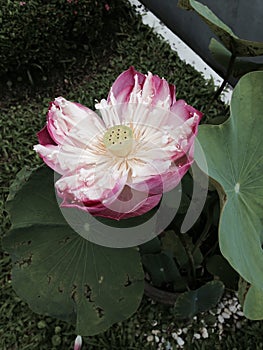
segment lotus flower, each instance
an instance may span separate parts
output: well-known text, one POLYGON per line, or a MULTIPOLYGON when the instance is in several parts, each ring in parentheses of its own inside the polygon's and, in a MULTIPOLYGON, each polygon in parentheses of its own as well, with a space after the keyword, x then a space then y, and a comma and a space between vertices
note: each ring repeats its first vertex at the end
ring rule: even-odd
POLYGON ((71 102, 62 97, 58 97, 50 105, 47 117, 47 124, 38 134, 39 145, 33 146, 47 165, 63 176, 55 184, 58 195, 62 198, 62 206, 69 207, 76 207, 86 211, 93 215, 119 220, 144 214, 159 204, 163 193, 176 187, 193 162, 193 143, 202 114, 182 100, 176 100, 175 91, 175 86, 168 84, 166 80, 150 73, 145 76, 131 67, 118 77, 111 87, 107 100, 103 99, 96 106, 101 116, 81 104, 71 102))

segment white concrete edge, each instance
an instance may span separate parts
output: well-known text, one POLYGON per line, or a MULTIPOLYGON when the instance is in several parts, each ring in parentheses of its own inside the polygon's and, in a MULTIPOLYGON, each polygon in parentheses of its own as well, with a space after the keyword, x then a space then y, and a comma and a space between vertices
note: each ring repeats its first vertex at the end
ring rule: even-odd
MULTIPOLYGON (((201 72, 205 79, 208 80, 213 79, 215 86, 220 86, 223 80, 221 76, 216 73, 209 65, 188 46, 184 42, 159 20, 156 16, 137 0, 129 0, 130 4, 135 6, 137 12, 141 14, 143 23, 154 29, 154 32, 157 33, 165 39, 169 43, 172 50, 176 51, 180 59, 190 65, 194 67, 197 71, 201 72)), ((226 103, 229 103, 231 99, 232 91, 233 90, 229 84, 221 95, 221 100, 226 103)))

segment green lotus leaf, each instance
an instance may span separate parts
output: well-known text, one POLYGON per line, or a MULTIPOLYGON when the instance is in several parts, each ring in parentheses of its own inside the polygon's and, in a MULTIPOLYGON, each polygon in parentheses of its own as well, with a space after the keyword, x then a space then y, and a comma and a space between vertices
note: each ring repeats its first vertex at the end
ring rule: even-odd
POLYGON ((256 56, 263 55, 263 42, 256 42, 242 39, 235 35, 233 31, 222 21, 206 6, 197 1, 193 0, 179 0, 179 6, 187 10, 193 10, 207 23, 210 28, 219 39, 230 52, 235 54, 235 56, 243 56, 252 57, 256 56))
POLYGON ((116 249, 100 246, 87 241, 75 232, 66 222, 59 209, 54 192, 54 180, 53 171, 46 167, 42 167, 33 173, 21 186, 17 185, 19 189, 15 196, 12 192, 8 206, 11 217, 12 225, 11 229, 3 241, 4 248, 10 253, 13 261, 12 282, 14 288, 18 295, 28 303, 32 310, 38 313, 49 315, 76 324, 76 333, 82 335, 92 335, 103 331, 116 322, 122 321, 135 312, 139 305, 143 294, 144 284, 144 274, 141 266, 139 251, 135 248, 116 249))
POLYGON ((179 271, 172 257, 169 253, 162 252, 158 254, 142 254, 142 262, 147 271, 150 275, 153 283, 156 286, 160 286, 163 284, 176 281, 176 280, 181 278, 179 271))
MULTIPOLYGON (((212 38, 209 45, 209 49, 213 56, 223 67, 227 68, 229 64, 231 57, 231 52, 224 47, 220 42, 213 38, 212 38)), ((249 72, 253 71, 262 70, 263 68, 263 64, 237 58, 235 61, 232 71, 233 76, 239 78, 243 75, 249 72)))
POLYGON ((139 246, 139 250, 141 254, 149 254, 160 253, 161 251, 161 243, 159 239, 159 237, 155 237, 155 238, 139 246))
POLYGON ((28 167, 23 167, 17 174, 15 180, 14 180, 9 188, 9 192, 7 200, 7 205, 8 207, 8 202, 10 202, 15 196, 18 191, 24 184, 28 179, 32 173, 32 170, 27 168, 28 167))
POLYGON ((244 313, 247 318, 254 320, 262 320, 263 318, 263 290, 256 287, 252 285, 245 296, 245 298, 243 306, 244 313))
MULTIPOLYGON (((170 231, 165 231, 165 235, 161 238, 162 246, 163 251, 170 252, 171 252, 173 256, 176 260, 180 268, 189 268, 188 263, 189 265, 189 258, 186 252, 186 250, 178 236, 173 230, 168 230, 170 231)), ((199 248, 194 252, 193 256, 193 260, 196 267, 200 266, 203 260, 203 257, 201 252, 199 248)), ((190 252, 194 249, 194 245, 190 236, 184 235, 184 240, 186 245, 190 252)))
POLYGON ((175 303, 174 308, 175 317, 179 319, 190 319, 195 315, 201 312, 207 311, 213 307, 218 303, 222 296, 224 291, 224 286, 222 282, 218 281, 212 281, 207 283, 203 286, 195 290, 188 291, 181 294, 177 299, 175 303))
POLYGON ((263 290, 256 287, 247 283, 244 279, 240 278, 239 280, 238 289, 238 294, 239 300, 243 308, 244 313, 247 318, 254 320, 262 320, 263 318, 263 290))
MULTIPOLYGON (((208 168, 208 175, 221 185, 223 194, 219 192, 222 204, 219 226, 219 240, 221 252, 237 272, 247 281, 259 289, 263 289, 263 254, 262 250, 263 234, 262 225, 263 193, 263 148, 262 144, 263 100, 263 71, 249 73, 240 79, 233 92, 230 107, 231 117, 222 125, 204 125, 200 127, 198 139, 206 156, 208 168)), ((202 167, 198 154, 196 153, 196 162, 202 167)))
POLYGON ((237 273, 221 255, 214 255, 210 257, 209 257, 206 262, 206 267, 209 273, 215 276, 213 277, 217 279, 219 278, 223 283, 224 283, 225 287, 230 289, 233 290, 237 290, 238 281, 239 277, 237 273))

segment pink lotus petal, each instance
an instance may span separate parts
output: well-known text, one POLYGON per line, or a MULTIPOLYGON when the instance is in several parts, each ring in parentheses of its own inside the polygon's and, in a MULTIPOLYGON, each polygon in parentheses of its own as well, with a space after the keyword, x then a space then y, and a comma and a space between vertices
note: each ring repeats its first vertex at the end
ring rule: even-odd
POLYGON ((131 184, 132 188, 139 191, 144 191, 144 192, 148 191, 151 195, 153 194, 164 193, 169 191, 176 187, 180 182, 182 178, 189 169, 193 161, 192 157, 184 155, 175 161, 175 163, 171 166, 167 172, 155 175, 149 178, 145 178, 143 181, 134 183, 131 184))
POLYGON ((57 97, 54 101, 50 103, 47 119, 47 125, 37 134, 39 142, 34 148, 40 155, 46 164, 61 174, 67 172, 72 169, 74 163, 78 166, 79 160, 83 153, 83 149, 88 147, 93 142, 95 137, 98 144, 98 137, 104 133, 106 129, 102 121, 95 112, 80 104, 71 102, 61 97, 57 97), (77 153, 80 157, 75 157, 77 153), (55 148, 49 146, 56 146, 55 148), (72 146, 74 150, 71 150, 72 146))
POLYGON ((110 206, 118 197, 122 191, 127 181, 127 174, 125 174, 116 179, 108 172, 103 171, 103 165, 100 167, 80 168, 71 173, 68 173, 61 177, 56 183, 56 188, 59 196, 63 199, 62 206, 68 207, 69 206, 74 207, 75 205, 79 207, 101 207, 110 206))
POLYGON ((175 116, 181 120, 181 121, 185 121, 191 117, 194 113, 198 115, 199 117, 199 121, 197 122, 197 126, 203 114, 191 106, 187 104, 184 100, 179 100, 171 106, 171 111, 173 114, 175 116))
POLYGON ((57 145, 55 141, 53 140, 48 131, 47 125, 45 125, 37 134, 38 140, 41 145, 57 145))
POLYGON ((48 145, 44 146, 40 144, 39 145, 35 145, 33 149, 38 153, 43 160, 50 168, 59 173, 63 173, 63 171, 58 160, 59 150, 58 146, 56 145, 48 145))
POLYGON ((103 124, 100 118, 91 110, 81 104, 68 101, 62 97, 58 97, 50 105, 47 117, 48 123, 47 125, 48 131, 52 139, 58 144, 62 144, 67 141, 65 140, 69 135, 72 130, 78 129, 83 120, 89 121, 89 134, 93 135, 97 133, 103 128, 103 124))
POLYGON ((135 197, 133 202, 137 204, 136 205, 129 207, 129 212, 124 210, 120 203, 112 208, 109 206, 105 206, 99 201, 85 201, 83 204, 85 205, 77 204, 69 204, 63 203, 63 207, 76 207, 82 210, 87 211, 92 215, 111 219, 118 220, 125 219, 142 215, 146 213, 152 209, 157 206, 161 199, 162 194, 155 194, 157 195, 152 195, 148 197, 143 195, 143 199, 139 203, 135 197))
POLYGON ((173 106, 176 101, 176 87, 174 85, 170 84, 169 85, 171 100, 171 107, 173 106))
POLYGON ((134 85, 135 81, 134 78, 136 74, 138 77, 138 82, 140 86, 143 84, 146 78, 145 75, 142 74, 138 72, 133 68, 135 67, 130 67, 129 69, 120 74, 113 84, 110 92, 107 99, 107 103, 111 101, 111 94, 113 94, 115 99, 117 103, 124 103, 129 101, 130 93, 132 92, 134 85))
POLYGON ((182 178, 186 173, 189 169, 193 161, 189 159, 181 163, 179 160, 178 162, 175 167, 174 167, 166 173, 162 175, 163 191, 165 192, 169 192, 179 184, 182 178))
POLYGON ((153 76, 152 79, 153 91, 153 95, 152 104, 158 106, 158 105, 169 108, 172 104, 174 99, 175 99, 175 93, 172 97, 171 94, 171 90, 172 90, 166 80, 162 79, 161 79, 157 76, 153 76))

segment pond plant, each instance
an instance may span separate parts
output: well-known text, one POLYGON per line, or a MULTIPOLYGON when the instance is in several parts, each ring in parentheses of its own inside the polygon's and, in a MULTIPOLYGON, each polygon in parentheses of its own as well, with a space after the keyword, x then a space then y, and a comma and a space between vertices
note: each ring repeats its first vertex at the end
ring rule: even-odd
POLYGON ((189 320, 198 313, 208 310, 217 304, 226 289, 238 292, 245 316, 251 319, 263 319, 263 282, 262 223, 263 171, 261 136, 263 101, 263 73, 258 66, 246 64, 237 57, 263 55, 263 44, 240 39, 205 6, 193 0, 179 2, 185 8, 196 11, 208 24, 223 44, 212 39, 210 49, 221 63, 228 65, 226 80, 214 96, 218 98, 231 73, 240 79, 234 89, 230 105, 230 114, 209 119, 209 106, 204 106, 202 113, 182 100, 176 100, 176 87, 163 79, 149 72, 145 75, 131 67, 120 75, 113 84, 107 97, 96 104, 96 111, 59 96, 50 104, 47 115, 47 123, 38 134, 38 144, 33 147, 46 164, 36 169, 22 169, 10 189, 7 206, 13 226, 3 240, 4 248, 11 254, 13 263, 12 284, 18 295, 27 302, 33 311, 52 316, 76 325, 75 349, 81 349, 81 337, 97 334, 132 315, 137 309, 144 293, 155 300, 172 305, 175 319, 189 320))

